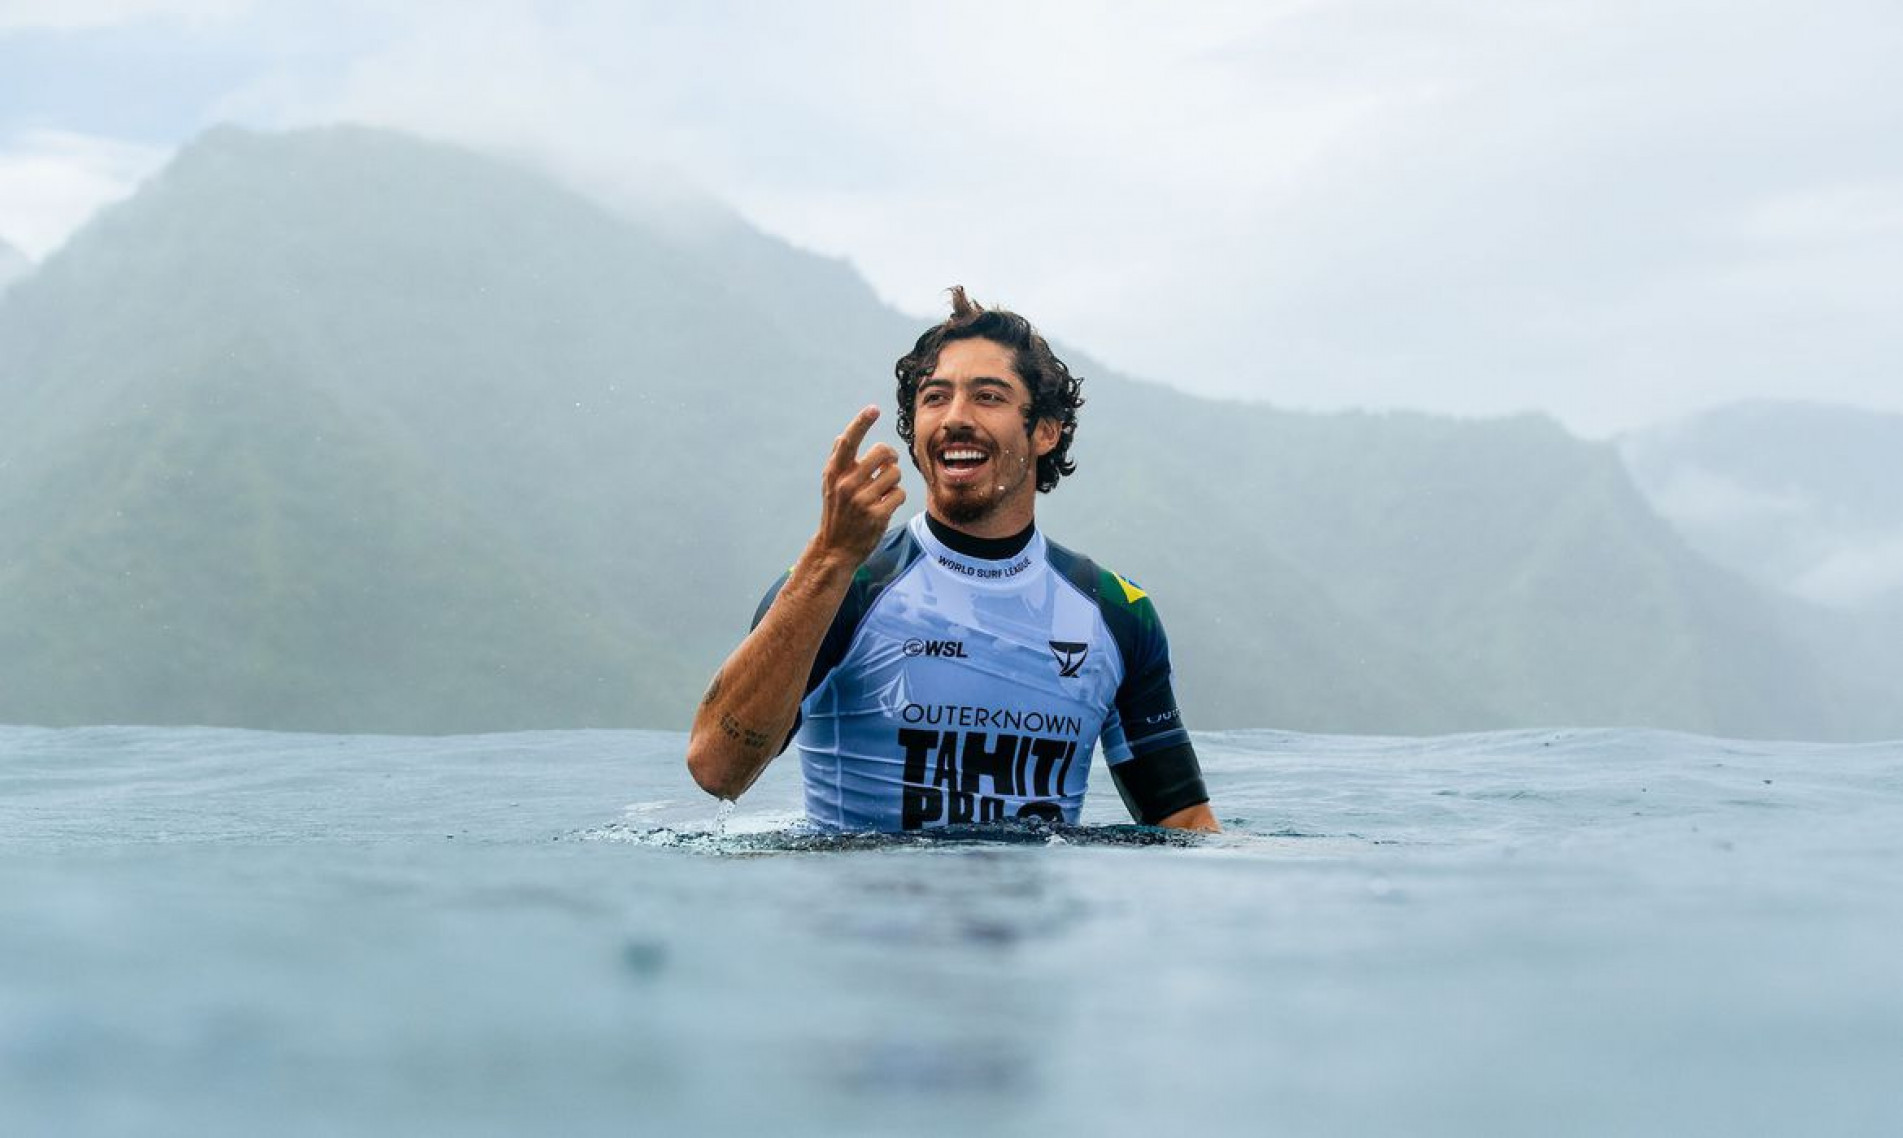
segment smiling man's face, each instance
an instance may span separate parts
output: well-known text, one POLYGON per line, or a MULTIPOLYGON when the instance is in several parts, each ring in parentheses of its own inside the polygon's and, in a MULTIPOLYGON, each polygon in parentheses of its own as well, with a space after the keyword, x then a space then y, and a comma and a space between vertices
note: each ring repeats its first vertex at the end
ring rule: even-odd
POLYGON ((1060 433, 1054 420, 1040 420, 1027 434, 1026 420, 1031 404, 1030 390, 1018 374, 1011 350, 985 338, 951 340, 942 347, 932 374, 919 383, 914 410, 914 461, 926 480, 929 512, 940 520, 979 537, 1008 537, 1030 524, 1034 516, 1037 459, 1054 448, 1060 433))

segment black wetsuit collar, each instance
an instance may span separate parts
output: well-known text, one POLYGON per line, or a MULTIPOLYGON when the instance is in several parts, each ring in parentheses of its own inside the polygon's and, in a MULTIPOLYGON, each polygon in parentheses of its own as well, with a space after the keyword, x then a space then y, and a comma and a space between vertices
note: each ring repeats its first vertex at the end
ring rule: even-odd
POLYGON ((1028 525, 1019 533, 1003 538, 981 538, 963 532, 941 522, 927 513, 924 519, 934 537, 948 548, 964 556, 984 560, 1003 560, 1014 556, 1028 546, 1035 532, 1035 524, 1028 525))

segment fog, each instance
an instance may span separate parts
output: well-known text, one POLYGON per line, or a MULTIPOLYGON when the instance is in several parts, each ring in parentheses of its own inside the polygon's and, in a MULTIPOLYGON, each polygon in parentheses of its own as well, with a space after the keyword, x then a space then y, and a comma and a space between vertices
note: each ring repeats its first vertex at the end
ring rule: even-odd
POLYGON ((269 129, 345 120, 390 125, 533 157, 604 197, 704 192, 796 245, 850 261, 890 305, 923 318, 953 281, 1016 307, 1123 372, 1193 390, 1301 408, 1414 408, 1469 416, 1539 410, 1590 436, 1633 428, 1743 397, 1805 397, 1903 409, 1894 366, 1903 337, 1889 311, 1903 286, 1903 11, 1883 0, 1771 3, 1323 3, 1164 5, 753 5, 307 4, 158 1, 0 6, 0 234, 38 258, 203 128, 223 120, 269 129))
POLYGON ((1903 417, 1809 404, 1745 404, 1625 438, 1621 449, 1652 506, 1706 555, 1772 588, 1825 607, 1855 612, 1903 602, 1903 504, 1895 490, 1903 481, 1903 417))
POLYGON ((1654 501, 1664 515, 1694 531, 1738 535, 1751 534, 1765 547, 1758 552, 1770 581, 1800 597, 1827 606, 1853 610, 1872 601, 1903 591, 1903 531, 1848 529, 1832 523, 1830 502, 1819 502, 1791 490, 1760 492, 1694 466, 1676 472, 1660 487, 1654 501))

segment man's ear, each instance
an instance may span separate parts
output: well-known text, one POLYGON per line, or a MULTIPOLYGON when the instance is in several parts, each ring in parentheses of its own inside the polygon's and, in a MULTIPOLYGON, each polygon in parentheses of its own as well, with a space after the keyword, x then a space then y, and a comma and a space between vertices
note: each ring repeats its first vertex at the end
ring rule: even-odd
POLYGON ((1061 437, 1061 424, 1054 418, 1042 418, 1037 421, 1033 427, 1031 439, 1035 455, 1040 458, 1050 453, 1057 445, 1061 437))

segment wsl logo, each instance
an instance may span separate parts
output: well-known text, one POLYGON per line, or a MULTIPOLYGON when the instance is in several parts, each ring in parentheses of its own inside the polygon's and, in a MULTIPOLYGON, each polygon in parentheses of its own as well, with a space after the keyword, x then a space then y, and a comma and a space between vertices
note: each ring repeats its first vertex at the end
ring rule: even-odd
POLYGON ((1086 659, 1089 647, 1087 643, 1057 641, 1053 640, 1048 642, 1058 665, 1060 677, 1076 677, 1086 659))
POLYGON ((906 640, 902 646, 902 653, 908 657, 928 657, 968 659, 963 640, 927 640, 914 638, 906 640))

